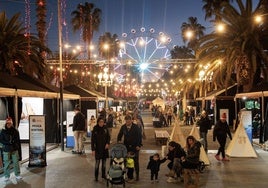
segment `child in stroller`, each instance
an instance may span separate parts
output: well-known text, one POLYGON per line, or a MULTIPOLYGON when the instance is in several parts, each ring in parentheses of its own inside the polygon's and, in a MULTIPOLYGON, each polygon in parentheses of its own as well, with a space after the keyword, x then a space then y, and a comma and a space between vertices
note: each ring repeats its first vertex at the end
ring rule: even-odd
POLYGON ((123 184, 123 187, 125 187, 126 172, 125 161, 126 163, 127 150, 126 146, 122 144, 118 143, 113 146, 112 147, 110 151, 111 161, 110 167, 108 171, 107 178, 107 187, 109 187, 109 184, 123 184))

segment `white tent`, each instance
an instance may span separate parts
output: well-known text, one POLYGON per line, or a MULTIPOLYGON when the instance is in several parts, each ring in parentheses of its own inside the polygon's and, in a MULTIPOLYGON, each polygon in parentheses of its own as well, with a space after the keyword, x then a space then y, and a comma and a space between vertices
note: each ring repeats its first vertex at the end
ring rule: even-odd
POLYGON ((161 106, 163 111, 165 108, 165 102, 162 98, 158 97, 156 98, 152 101, 153 105, 161 106))
MULTIPOLYGON (((257 155, 249 139, 242 123, 240 123, 234 135, 232 140, 229 144, 226 151, 226 154, 231 157, 252 157, 257 158, 257 155)), ((241 120, 240 122, 242 122, 241 120)))
POLYGON ((173 126, 172 132, 170 136, 170 141, 174 141, 178 143, 183 147, 187 146, 186 145, 186 141, 184 136, 181 130, 179 122, 177 118, 175 116, 175 121, 174 128, 173 126))
MULTIPOLYGON (((200 149, 200 161, 202 161, 206 164, 204 165, 210 165, 210 162, 206 152, 205 151, 204 147, 202 146, 200 149)), ((197 125, 194 125, 191 130, 190 134, 188 135, 191 135, 195 137, 196 139, 200 141, 199 129, 195 126, 197 125)))

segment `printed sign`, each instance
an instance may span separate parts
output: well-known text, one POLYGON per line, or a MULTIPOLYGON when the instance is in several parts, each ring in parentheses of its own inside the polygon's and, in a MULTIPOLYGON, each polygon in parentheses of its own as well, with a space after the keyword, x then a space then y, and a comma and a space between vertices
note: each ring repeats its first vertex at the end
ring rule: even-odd
POLYGON ((28 166, 30 167, 35 166, 42 166, 42 167, 47 165, 46 160, 46 149, 45 130, 45 116, 43 115, 30 115, 29 118, 29 162, 28 166))

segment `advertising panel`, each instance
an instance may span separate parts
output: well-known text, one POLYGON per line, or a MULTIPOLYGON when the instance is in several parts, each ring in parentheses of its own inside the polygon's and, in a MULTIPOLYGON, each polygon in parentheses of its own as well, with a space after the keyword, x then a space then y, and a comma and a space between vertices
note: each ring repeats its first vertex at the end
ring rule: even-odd
POLYGON ((46 160, 46 149, 45 130, 45 116, 43 115, 30 115, 29 118, 29 162, 28 166, 30 167, 35 166, 42 166, 42 167, 47 165, 46 160))
POLYGON ((74 147, 74 141, 73 126, 73 119, 75 115, 75 112, 73 111, 68 111, 67 114, 66 131, 66 147, 74 147))

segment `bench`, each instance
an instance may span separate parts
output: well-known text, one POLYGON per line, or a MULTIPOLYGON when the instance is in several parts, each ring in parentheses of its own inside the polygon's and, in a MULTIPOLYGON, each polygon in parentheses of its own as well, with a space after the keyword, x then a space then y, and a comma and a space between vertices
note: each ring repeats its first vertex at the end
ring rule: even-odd
POLYGON ((184 187, 187 188, 198 188, 199 186, 199 177, 200 173, 198 169, 183 169, 184 183, 184 187))
POLYGON ((157 144, 166 145, 168 140, 170 136, 168 132, 165 130, 155 130, 155 139, 157 144))

